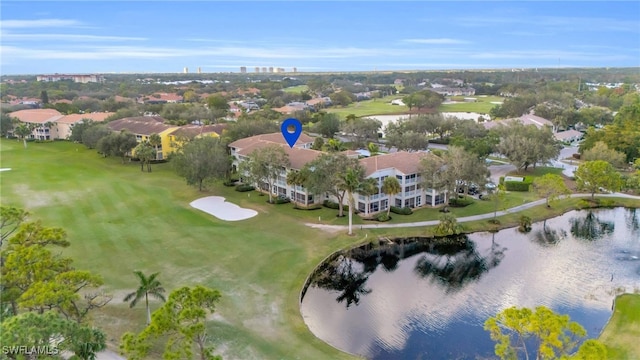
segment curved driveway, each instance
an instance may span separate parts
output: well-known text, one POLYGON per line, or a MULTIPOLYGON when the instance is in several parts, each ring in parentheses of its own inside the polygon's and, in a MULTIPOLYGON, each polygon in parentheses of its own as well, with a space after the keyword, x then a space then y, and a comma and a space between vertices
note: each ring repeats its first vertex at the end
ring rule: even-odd
MULTIPOLYGON (((397 228, 432 226, 439 224, 439 220, 426 221, 390 224, 384 223, 358 225, 354 225, 353 228, 370 229, 397 228)), ((521 211, 527 209, 546 203, 546 199, 542 199, 523 204, 512 208, 497 212, 497 216, 500 216, 521 211)), ((348 225, 331 225, 306 223, 307 226, 319 229, 333 231, 348 230, 348 225)), ((490 219, 494 217, 494 212, 464 217, 456 219, 459 223, 479 220, 490 219)), ((614 193, 612 194, 599 194, 598 197, 618 197, 635 199, 640 200, 640 196, 629 195, 622 193, 614 193)), ((592 194, 571 194, 570 197, 590 197, 592 194)))

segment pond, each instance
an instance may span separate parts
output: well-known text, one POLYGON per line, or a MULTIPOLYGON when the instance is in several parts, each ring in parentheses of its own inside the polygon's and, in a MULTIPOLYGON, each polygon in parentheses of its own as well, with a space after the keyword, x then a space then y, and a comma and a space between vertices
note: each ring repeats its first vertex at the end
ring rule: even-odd
POLYGON ((547 221, 533 224, 532 230, 524 235, 514 228, 492 233, 476 233, 436 242, 418 238, 387 240, 331 255, 310 277, 301 296, 301 313, 309 329, 318 337, 340 350, 372 359, 465 359, 492 358, 494 344, 483 327, 484 320, 511 306, 530 307, 544 305, 559 313, 567 314, 586 329, 589 337, 597 337, 609 318, 616 293, 640 289, 640 209, 609 209, 573 211, 547 221))

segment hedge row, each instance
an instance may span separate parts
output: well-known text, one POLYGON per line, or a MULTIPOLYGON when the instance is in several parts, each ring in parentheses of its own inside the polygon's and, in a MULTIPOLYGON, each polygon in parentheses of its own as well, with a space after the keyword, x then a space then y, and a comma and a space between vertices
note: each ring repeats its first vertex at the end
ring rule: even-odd
POLYGON ((411 215, 413 212, 411 208, 409 207, 399 207, 391 206, 391 210, 390 211, 396 214, 405 215, 411 215))
POLYGON ((500 177, 500 184, 504 185, 506 191, 517 191, 526 192, 530 191, 530 188, 533 182, 534 178, 530 176, 524 176, 524 180, 522 182, 514 181, 504 181, 504 177, 500 177))
MULTIPOLYGON (((339 204, 335 202, 328 200, 324 200, 323 205, 324 206, 331 209, 339 209, 339 204)), ((349 207, 348 205, 343 205, 343 209, 344 211, 348 211, 349 207)))
MULTIPOLYGON (((285 197, 277 197, 272 200, 274 201, 270 203, 272 204, 282 204, 289 203, 290 201, 290 199, 285 197)), ((269 200, 266 201, 269 202, 269 200)))
POLYGON ((246 192, 255 190, 255 187, 251 185, 243 184, 239 185, 238 185, 235 187, 235 191, 242 192, 246 192))
POLYGON ((526 182, 522 182, 506 181, 505 183, 504 181, 505 189, 505 190, 509 191, 513 191, 528 192, 530 189, 531 183, 526 182))
POLYGON ((472 204, 474 202, 472 198, 465 197, 463 198, 451 198, 449 201, 449 205, 453 207, 465 207, 472 204))

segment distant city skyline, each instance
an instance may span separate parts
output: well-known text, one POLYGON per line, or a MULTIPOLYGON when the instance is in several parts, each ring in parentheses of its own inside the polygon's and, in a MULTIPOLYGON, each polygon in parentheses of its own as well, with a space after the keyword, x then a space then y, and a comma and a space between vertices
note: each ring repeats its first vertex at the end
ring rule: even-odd
POLYGON ((527 1, 495 2, 427 1, 421 2, 359 1, 355 2, 287 1, 272 2, 164 1, 44 1, 40 2, 5 0, 0 3, 0 71, 3 75, 65 73, 183 73, 186 68, 203 72, 239 72, 242 66, 251 74, 257 68, 283 69, 289 73, 294 67, 299 72, 538 68, 567 67, 640 67, 640 1, 527 1))

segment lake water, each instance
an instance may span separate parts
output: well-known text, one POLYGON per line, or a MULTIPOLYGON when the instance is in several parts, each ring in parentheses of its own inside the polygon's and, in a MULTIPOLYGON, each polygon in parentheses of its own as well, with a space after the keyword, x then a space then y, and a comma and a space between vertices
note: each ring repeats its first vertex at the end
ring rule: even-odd
POLYGON ((335 254, 317 268, 302 295, 301 312, 308 327, 317 336, 338 349, 372 359, 466 359, 493 358, 493 343, 483 326, 485 319, 510 306, 531 307, 545 305, 557 312, 567 314, 586 328, 589 337, 597 337, 611 315, 613 300, 617 292, 640 289, 640 210, 618 208, 614 209, 573 211, 556 218, 534 224, 531 232, 523 234, 512 228, 495 233, 477 233, 466 236, 449 245, 436 246, 425 240, 405 239, 403 244, 387 244, 360 248, 335 254))

